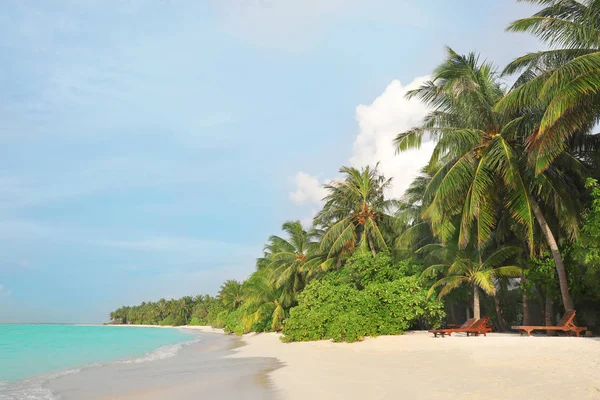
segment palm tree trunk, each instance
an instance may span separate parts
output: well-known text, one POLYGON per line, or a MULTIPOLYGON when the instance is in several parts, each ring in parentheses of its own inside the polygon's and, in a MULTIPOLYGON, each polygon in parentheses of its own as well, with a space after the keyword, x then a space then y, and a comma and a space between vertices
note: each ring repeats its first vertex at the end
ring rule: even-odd
POLYGON ((376 253, 375 248, 373 243, 372 238, 369 237, 368 240, 369 245, 373 256, 374 258, 376 255, 376 253))
POLYGON ((452 304, 450 304, 448 309, 448 313, 451 321, 453 322, 450 322, 454 324, 458 321, 456 321, 456 317, 454 307, 452 304))
MULTIPOLYGON (((522 289, 522 297, 523 317, 523 325, 529 325, 530 323, 530 316, 527 291, 524 289, 522 289)), ((527 279, 524 275, 522 278, 523 282, 526 282, 527 279)))
MULTIPOLYGON (((548 326, 552 326, 553 324, 553 302, 550 296, 546 296, 545 304, 545 308, 544 312, 545 316, 545 325, 548 326)), ((547 336, 551 336, 555 335, 555 331, 548 330, 547 332, 547 336)))
POLYGON ((540 227, 549 247, 553 257, 558 276, 561 294, 564 307, 566 311, 571 311, 575 309, 569 292, 567 278, 563 260, 554 236, 538 204, 534 199, 530 199, 533 211, 540 227))
POLYGON ((474 318, 478 318, 477 319, 481 318, 480 311, 480 304, 479 291, 477 286, 474 286, 473 299, 473 308, 474 318))
POLYGON ((499 331, 502 332, 506 331, 506 324, 504 320, 500 304, 499 296, 498 295, 496 291, 493 295, 493 297, 495 305, 496 315, 499 331))

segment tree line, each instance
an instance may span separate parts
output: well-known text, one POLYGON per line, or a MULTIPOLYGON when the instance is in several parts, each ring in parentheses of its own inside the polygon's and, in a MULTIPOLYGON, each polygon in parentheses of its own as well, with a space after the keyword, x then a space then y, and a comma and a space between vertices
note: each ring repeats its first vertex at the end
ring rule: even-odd
POLYGON ((450 48, 428 81, 406 95, 426 103, 431 111, 418 126, 399 134, 391 144, 399 153, 420 147, 425 140, 436 144, 428 162, 400 200, 386 196, 392 180, 383 176, 376 166, 340 168, 342 178, 325 185, 324 205, 309 228, 290 220, 282 225, 283 234, 269 237, 262 257, 256 261, 256 270, 245 282, 225 281, 217 296, 197 296, 120 308, 109 315, 114 322, 176 325, 205 323, 237 333, 282 330, 287 340, 311 340, 316 339, 357 340, 366 335, 391 334, 417 327, 423 328, 463 320, 467 313, 491 315, 498 331, 514 323, 529 323, 540 316, 549 325, 564 311, 578 309, 578 318, 591 326, 598 325, 600 304, 600 190, 597 180, 600 170, 600 138, 593 131, 600 118, 600 3, 592 0, 526 0, 542 7, 535 15, 511 23, 506 30, 532 34, 548 45, 548 49, 520 56, 501 71, 475 53, 459 54, 450 48), (516 78, 510 87, 505 84, 508 76, 516 78))

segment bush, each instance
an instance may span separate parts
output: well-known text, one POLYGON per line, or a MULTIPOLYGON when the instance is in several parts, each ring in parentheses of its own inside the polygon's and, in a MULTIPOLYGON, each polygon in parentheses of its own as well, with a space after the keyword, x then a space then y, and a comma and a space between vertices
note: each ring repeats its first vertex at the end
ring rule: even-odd
POLYGON ((193 326, 207 326, 206 319, 201 319, 197 317, 193 316, 188 323, 188 325, 193 326))
POLYGON ((242 319, 244 315, 244 311, 240 308, 230 313, 225 321, 225 327, 222 329, 227 333, 234 333, 239 336, 243 335, 245 331, 244 326, 242 319))
POLYGON ((291 309, 290 318, 286 320, 283 331, 286 341, 305 341, 316 340, 336 336, 343 336, 342 332, 338 335, 332 330, 333 319, 355 308, 354 304, 358 303, 360 292, 356 289, 348 285, 336 285, 328 281, 315 281, 307 286, 300 296, 298 306, 291 309))
POLYGON ((264 332, 269 332, 273 330, 271 329, 273 318, 269 317, 258 321, 253 324, 252 325, 250 329, 251 332, 255 332, 259 333, 264 332))
POLYGON ((348 277, 347 281, 355 285, 358 289, 362 289, 372 283, 380 283, 392 281, 403 276, 403 272, 398 266, 393 264, 391 256, 386 252, 382 252, 373 257, 370 252, 357 252, 349 259, 347 264, 340 274, 348 277))
POLYGON ((229 314, 229 311, 225 310, 221 310, 223 311, 218 312, 214 317, 210 319, 210 325, 214 328, 224 328, 229 314))
POLYGON ((443 303, 435 298, 426 299, 428 290, 420 285, 417 277, 405 277, 389 282, 372 284, 367 287, 365 291, 370 302, 372 323, 377 327, 377 333, 386 335, 400 333, 418 325, 430 327, 439 327, 442 319, 445 315, 443 303))
POLYGON ((325 339, 332 339, 336 341, 359 341, 365 336, 400 334, 412 327, 438 327, 445 315, 442 302, 434 298, 427 299, 427 290, 429 286, 416 276, 405 276, 422 270, 422 266, 406 260, 398 265, 393 265, 390 256, 384 252, 373 257, 369 254, 354 254, 344 269, 332 274, 325 279, 310 283, 300 295, 298 306, 291 309, 290 314, 283 329, 284 341, 305 341, 325 339))
POLYGON ((171 314, 166 317, 166 318, 161 321, 160 321, 159 325, 164 326, 179 326, 184 325, 186 324, 183 316, 179 316, 171 314))

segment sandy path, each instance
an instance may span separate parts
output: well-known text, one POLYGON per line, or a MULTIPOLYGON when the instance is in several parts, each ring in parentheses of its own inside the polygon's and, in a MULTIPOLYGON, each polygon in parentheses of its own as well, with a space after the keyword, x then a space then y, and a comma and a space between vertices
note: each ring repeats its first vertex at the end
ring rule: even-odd
POLYGON ((510 334, 492 334, 487 337, 467 337, 456 335, 450 338, 435 339, 425 332, 414 332, 401 336, 386 336, 351 344, 326 341, 284 344, 276 333, 243 336, 247 346, 241 347, 233 357, 275 357, 287 365, 271 373, 271 379, 283 399, 295 400, 340 399, 586 399, 600 399, 600 338, 542 337, 522 337, 510 334))

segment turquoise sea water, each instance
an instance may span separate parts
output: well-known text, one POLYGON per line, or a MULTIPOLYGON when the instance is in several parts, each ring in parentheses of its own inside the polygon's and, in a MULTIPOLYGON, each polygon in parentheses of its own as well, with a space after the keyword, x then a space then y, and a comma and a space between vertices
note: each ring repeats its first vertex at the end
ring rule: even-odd
MULTIPOLYGON (((187 342, 195 338, 195 336, 178 329, 139 328, 135 327, 95 326, 62 325, 8 324, 0 326, 0 383, 21 380, 35 376, 67 370, 97 363, 103 363, 118 360, 128 360, 125 362, 139 362, 168 356, 178 350, 176 344, 187 342)), ((2 391, 0 384, 0 396, 2 391)))

